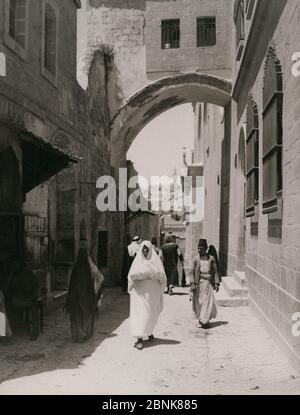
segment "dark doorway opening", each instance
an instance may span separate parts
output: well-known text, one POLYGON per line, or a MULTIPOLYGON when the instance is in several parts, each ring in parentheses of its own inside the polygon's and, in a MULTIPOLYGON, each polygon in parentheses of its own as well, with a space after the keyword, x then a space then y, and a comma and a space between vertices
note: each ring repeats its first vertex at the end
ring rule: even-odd
POLYGON ((99 269, 108 267, 108 232, 106 231, 99 231, 98 234, 98 267, 99 269))

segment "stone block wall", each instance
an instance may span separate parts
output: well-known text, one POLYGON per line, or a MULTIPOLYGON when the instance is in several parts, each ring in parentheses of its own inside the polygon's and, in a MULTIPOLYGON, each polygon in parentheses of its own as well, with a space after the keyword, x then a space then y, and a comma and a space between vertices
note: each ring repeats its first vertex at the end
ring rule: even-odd
MULTIPOLYGON (((7 123, 14 128, 27 130, 65 151, 81 157, 81 161, 77 165, 63 171, 47 182, 27 194, 23 207, 23 214, 29 218, 33 228, 30 231, 30 250, 43 251, 43 258, 37 258, 38 264, 51 271, 51 275, 47 272, 47 287, 55 290, 55 279, 63 275, 65 287, 69 273, 77 255, 79 244, 79 227, 82 219, 86 221, 87 237, 92 257, 97 262, 98 243, 97 234, 98 229, 108 228, 109 216, 96 211, 96 181, 99 176, 110 173, 110 156, 109 139, 106 127, 108 123, 104 111, 96 111, 104 108, 100 96, 85 93, 76 81, 77 6, 75 0, 49 0, 58 13, 58 54, 57 79, 54 83, 44 75, 41 64, 42 60, 42 41, 43 35, 42 8, 43 2, 28 2, 28 45, 24 53, 18 53, 6 39, 4 14, 0 14, 0 50, 6 54, 7 66, 6 77, 0 78, 0 122, 7 123), (38 225, 44 218, 46 222, 46 232, 38 243, 35 232, 35 221, 38 225), (95 118, 89 115, 92 108, 96 109, 93 114, 95 118), (68 206, 62 201, 68 200, 68 206)), ((0 0, 0 11, 4 10, 4 0, 0 0)), ((26 236, 25 246, 29 241, 26 236)))
POLYGON ((145 33, 144 35, 145 19, 144 12, 137 2, 119 1, 121 2, 109 2, 101 0, 88 0, 87 5, 87 10, 88 40, 87 49, 92 48, 96 45, 103 44, 111 46, 114 52, 116 70, 118 71, 122 94, 125 100, 147 83, 146 75, 145 56, 145 33))
POLYGON ((220 220, 221 206, 220 191, 222 182, 221 171, 222 149, 222 143, 224 139, 224 109, 220 107, 203 104, 203 123, 202 132, 204 140, 203 144, 204 150, 204 174, 205 196, 205 211, 203 237, 207 239, 209 245, 214 245, 218 251, 220 247, 220 220))
MULTIPOLYGON (((300 141, 299 137, 300 115, 300 78, 294 77, 291 72, 292 62, 291 58, 294 52, 300 51, 300 6, 298 1, 289 0, 283 12, 270 42, 275 48, 282 67, 283 77, 283 205, 282 238, 273 238, 268 235, 268 215, 262 215, 262 180, 263 122, 262 113, 263 109, 262 94, 265 61, 262 62, 257 76, 251 88, 251 92, 258 107, 260 136, 259 150, 260 154, 260 192, 258 236, 252 236, 250 232, 250 219, 247 220, 246 239, 246 275, 252 305, 266 326, 291 358, 299 364, 300 360, 300 344, 299 337, 294 337, 292 333, 292 327, 294 323, 292 319, 293 314, 300 311, 300 196, 299 192, 300 184, 300 141)), ((236 219, 237 212, 235 201, 239 191, 236 177, 233 173, 231 189, 235 189, 231 196, 231 225, 236 219)), ((238 236, 233 226, 230 246, 231 260, 230 269, 234 269, 237 256, 238 236)), ((239 131, 243 126, 246 119, 246 112, 244 111, 241 118, 238 122, 233 142, 232 155, 237 154, 238 148, 239 131)))
POLYGON ((150 0, 146 2, 146 11, 145 15, 146 25, 145 30, 146 42, 147 72, 149 79, 157 79, 175 72, 186 71, 196 71, 208 73, 230 79, 231 75, 232 55, 232 0, 186 0, 152 1, 150 0), (216 17, 216 21, 217 41, 216 46, 208 47, 197 47, 197 17, 216 17), (176 49, 161 49, 161 19, 180 19, 180 48, 176 49))

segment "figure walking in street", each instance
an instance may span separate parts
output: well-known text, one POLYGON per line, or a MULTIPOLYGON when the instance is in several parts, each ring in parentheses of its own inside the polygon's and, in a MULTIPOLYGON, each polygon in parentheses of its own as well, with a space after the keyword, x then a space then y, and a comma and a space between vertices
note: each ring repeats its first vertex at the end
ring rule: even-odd
POLYGON ((177 264, 178 278, 178 282, 180 287, 185 288, 186 286, 186 278, 184 266, 184 257, 181 250, 177 244, 176 235, 172 235, 173 241, 174 244, 175 242, 177 249, 178 259, 177 264))
POLYGON ((122 292, 127 295, 128 293, 128 279, 127 279, 130 268, 132 264, 132 259, 129 254, 128 248, 131 243, 131 239, 130 235, 127 235, 125 247, 124 252, 122 270, 122 279, 121 284, 122 288, 122 292))
POLYGON ((173 241, 172 236, 167 236, 166 243, 162 246, 163 262, 164 267, 167 278, 167 282, 168 292, 169 295, 173 295, 173 288, 179 285, 178 267, 178 252, 177 245, 173 241))
MULTIPOLYGON (((218 271, 219 279, 219 283, 223 282, 222 281, 222 278, 220 270, 218 255, 216 248, 212 245, 210 245, 208 249, 208 255, 214 257, 218 271)), ((216 285, 214 281, 215 281, 215 277, 213 273, 212 280, 213 286, 215 286, 216 285)))
POLYGON ((130 319, 131 333, 137 340, 135 347, 139 350, 143 350, 143 341, 146 337, 150 341, 154 340, 153 332, 158 320, 160 314, 163 308, 163 296, 167 281, 162 263, 152 246, 151 242, 147 241, 141 243, 141 248, 138 252, 130 270, 128 277, 128 288, 130 295, 130 319))
POLYGON ((67 311, 70 315, 71 321, 71 331, 72 339, 77 342, 83 342, 89 339, 93 334, 94 322, 97 304, 95 290, 93 275, 88 253, 88 244, 85 235, 84 223, 82 224, 80 234, 81 236, 79 253, 74 267, 72 271, 68 293, 67 302, 67 311))
POLYGON ((206 329, 209 328, 209 321, 217 317, 217 310, 214 290, 218 293, 220 284, 220 278, 219 273, 215 259, 213 256, 209 256, 207 252, 208 248, 206 239, 202 239, 199 241, 198 248, 199 254, 193 260, 190 275, 193 311, 199 323, 199 327, 206 329), (214 275, 214 281, 212 281, 212 275, 214 275))

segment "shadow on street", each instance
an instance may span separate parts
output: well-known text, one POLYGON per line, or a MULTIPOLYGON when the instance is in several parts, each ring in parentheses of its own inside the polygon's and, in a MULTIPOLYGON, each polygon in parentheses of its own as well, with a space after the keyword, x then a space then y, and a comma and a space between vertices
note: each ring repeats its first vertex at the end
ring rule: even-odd
POLYGON ((210 322, 210 324, 208 328, 207 329, 207 330, 211 330, 221 326, 225 326, 229 324, 229 322, 227 321, 218 321, 220 322, 216 321, 218 322, 210 322))
POLYGON ((166 339, 156 338, 155 339, 153 342, 145 341, 144 344, 144 348, 152 348, 157 346, 166 345, 177 345, 182 343, 179 341, 166 339))
POLYGON ((107 339, 116 335, 112 333, 129 317, 129 297, 120 295, 120 288, 110 290, 103 302, 98 317, 95 321, 94 334, 93 338, 84 343, 76 343, 72 341, 70 330, 70 322, 65 313, 61 308, 54 311, 45 318, 45 322, 44 333, 40 335, 36 341, 29 341, 27 336, 22 332, 16 332, 14 338, 0 340, 0 383, 13 379, 40 374, 46 372, 63 369, 74 369, 78 367, 84 359, 92 355, 102 342, 107 339))

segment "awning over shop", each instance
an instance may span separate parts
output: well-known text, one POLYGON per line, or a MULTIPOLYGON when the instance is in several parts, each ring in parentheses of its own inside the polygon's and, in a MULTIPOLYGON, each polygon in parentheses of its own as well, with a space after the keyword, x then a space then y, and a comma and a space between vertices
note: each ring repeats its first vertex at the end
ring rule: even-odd
POLYGON ((81 160, 81 158, 70 154, 54 146, 40 137, 36 136, 30 132, 23 131, 17 135, 21 142, 23 165, 23 173, 22 178, 23 188, 23 192, 27 193, 42 183, 46 181, 64 169, 81 160))

